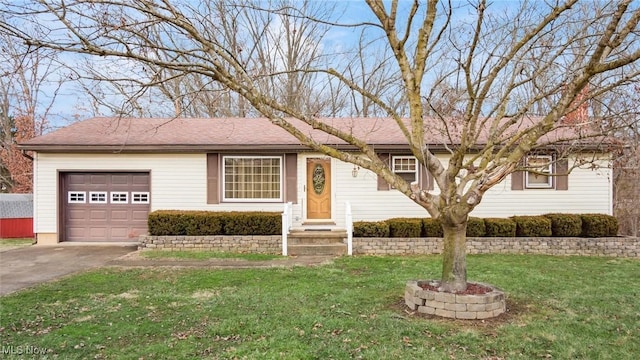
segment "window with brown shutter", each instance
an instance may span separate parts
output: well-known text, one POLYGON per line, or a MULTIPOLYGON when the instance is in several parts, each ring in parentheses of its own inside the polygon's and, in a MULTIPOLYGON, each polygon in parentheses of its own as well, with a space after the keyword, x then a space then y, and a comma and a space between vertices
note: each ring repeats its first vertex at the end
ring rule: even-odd
POLYGON ((530 166, 535 168, 530 171, 516 171, 511 174, 511 190, 542 189, 568 190, 568 159, 559 159, 553 162, 553 156, 549 155, 536 155, 534 156, 529 156, 525 159, 525 163, 530 166))
MULTIPOLYGON (((408 155, 400 156, 391 156, 389 153, 377 154, 381 160, 389 165, 391 171, 399 175, 409 183, 413 183, 418 182, 422 190, 434 190, 434 180, 427 170, 426 167, 419 164, 416 157, 408 155)), ((377 189, 380 191, 387 191, 393 188, 378 174, 377 181, 377 189)))
POLYGON ((297 153, 290 153, 285 155, 285 189, 286 187, 285 196, 285 202, 291 202, 295 204, 297 203, 297 153))
POLYGON ((207 204, 218 204, 220 201, 220 195, 219 172, 219 155, 215 153, 207 154, 207 204))
MULTIPOLYGON (((382 176, 378 175, 377 180, 377 190, 382 191, 386 191, 390 190, 390 186, 382 176)), ((382 162, 386 163, 388 166, 390 159, 390 154, 386 153, 381 153, 383 154, 378 154, 378 156, 382 162)))

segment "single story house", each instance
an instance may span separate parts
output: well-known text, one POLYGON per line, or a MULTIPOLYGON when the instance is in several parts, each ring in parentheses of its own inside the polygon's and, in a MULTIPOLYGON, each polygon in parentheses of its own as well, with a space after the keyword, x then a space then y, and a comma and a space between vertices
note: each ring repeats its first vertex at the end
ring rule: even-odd
MULTIPOLYGON (((283 211, 285 203, 292 202, 294 227, 317 224, 345 227, 345 203, 350 203, 353 219, 372 221, 396 217, 428 217, 427 212, 369 171, 309 150, 290 135, 264 118, 164 119, 92 118, 22 143, 22 149, 32 151, 34 171, 34 230, 39 244, 52 244, 64 241, 134 241, 147 231, 148 212, 163 209, 230 211, 283 211)), ((525 173, 514 173, 488 191, 472 215, 480 217, 500 217, 541 214, 551 212, 612 214, 612 177, 608 160, 603 160, 600 167, 577 167, 567 176, 555 177, 525 173)), ((375 147, 382 157, 388 160, 392 170, 434 192, 438 191, 429 175, 409 153, 403 136, 393 120, 376 118, 325 119, 350 129, 375 147)), ((430 132, 431 150, 446 163, 449 155, 443 140, 430 132)), ((307 127, 308 132, 325 143, 348 149, 347 144, 307 127)), ((543 158, 551 159, 556 155, 551 151, 543 158)), ((577 159, 569 157, 570 166, 577 159)), ((541 161, 540 156, 530 161, 541 161)))

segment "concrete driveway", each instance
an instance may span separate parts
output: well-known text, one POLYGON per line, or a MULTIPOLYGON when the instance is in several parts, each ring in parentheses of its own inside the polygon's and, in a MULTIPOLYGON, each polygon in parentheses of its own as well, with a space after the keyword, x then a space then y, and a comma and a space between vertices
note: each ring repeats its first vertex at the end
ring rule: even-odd
POLYGON ((36 245, 7 250, 0 252, 0 296, 25 288, 56 279, 65 275, 105 265, 110 261, 136 250, 138 244, 116 245, 86 245, 60 244, 62 245, 48 246, 36 245))

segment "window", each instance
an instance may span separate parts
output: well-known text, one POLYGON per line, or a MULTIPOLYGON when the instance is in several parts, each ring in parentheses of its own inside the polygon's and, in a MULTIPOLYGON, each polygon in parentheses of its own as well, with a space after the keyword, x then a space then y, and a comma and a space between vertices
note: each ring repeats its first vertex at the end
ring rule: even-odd
POLYGON ((530 170, 526 172, 526 178, 525 183, 527 188, 553 188, 552 177, 552 156, 529 156, 526 160, 527 166, 530 170))
POLYGON ((68 203, 86 203, 86 192, 70 191, 68 193, 68 203))
POLYGON ((134 204, 148 204, 149 202, 149 192, 132 192, 131 195, 131 203, 134 204))
POLYGON ((111 203, 114 204, 127 204, 128 202, 128 192, 111 192, 111 203))
POLYGON ((93 192, 89 192, 89 203, 107 203, 107 192, 95 192, 91 191, 93 192))
POLYGON ((413 183, 418 182, 418 163, 416 158, 412 156, 393 156, 392 159, 392 171, 397 174, 409 183, 413 183))
POLYGON ((225 156, 223 159, 223 200, 228 201, 281 201, 282 197, 282 157, 259 156, 255 157, 243 156, 225 156))

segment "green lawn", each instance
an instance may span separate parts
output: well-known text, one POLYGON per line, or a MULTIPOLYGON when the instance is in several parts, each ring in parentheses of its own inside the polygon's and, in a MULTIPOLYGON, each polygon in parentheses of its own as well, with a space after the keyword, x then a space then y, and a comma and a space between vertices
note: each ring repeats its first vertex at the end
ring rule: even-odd
POLYGON ((468 257, 469 279, 499 286, 508 294, 509 314, 498 321, 451 321, 410 315, 401 305, 406 280, 438 277, 440 266, 439 256, 403 257, 344 257, 324 266, 243 270, 107 268, 84 273, 1 298, 0 328, 4 358, 24 358, 7 352, 32 347, 62 359, 349 359, 353 358, 378 359, 637 359, 640 352, 640 260, 579 257, 484 255, 468 257))
POLYGON ((5 247, 15 247, 28 246, 32 244, 33 244, 34 240, 33 238, 9 238, 11 239, 4 238, 0 238, 0 248, 5 247))
POLYGON ((278 260, 283 260, 287 258, 280 255, 264 254, 242 253, 219 252, 211 251, 177 251, 155 250, 145 250, 140 252, 141 256, 148 259, 167 259, 190 260, 226 259, 237 259, 253 261, 278 260))

